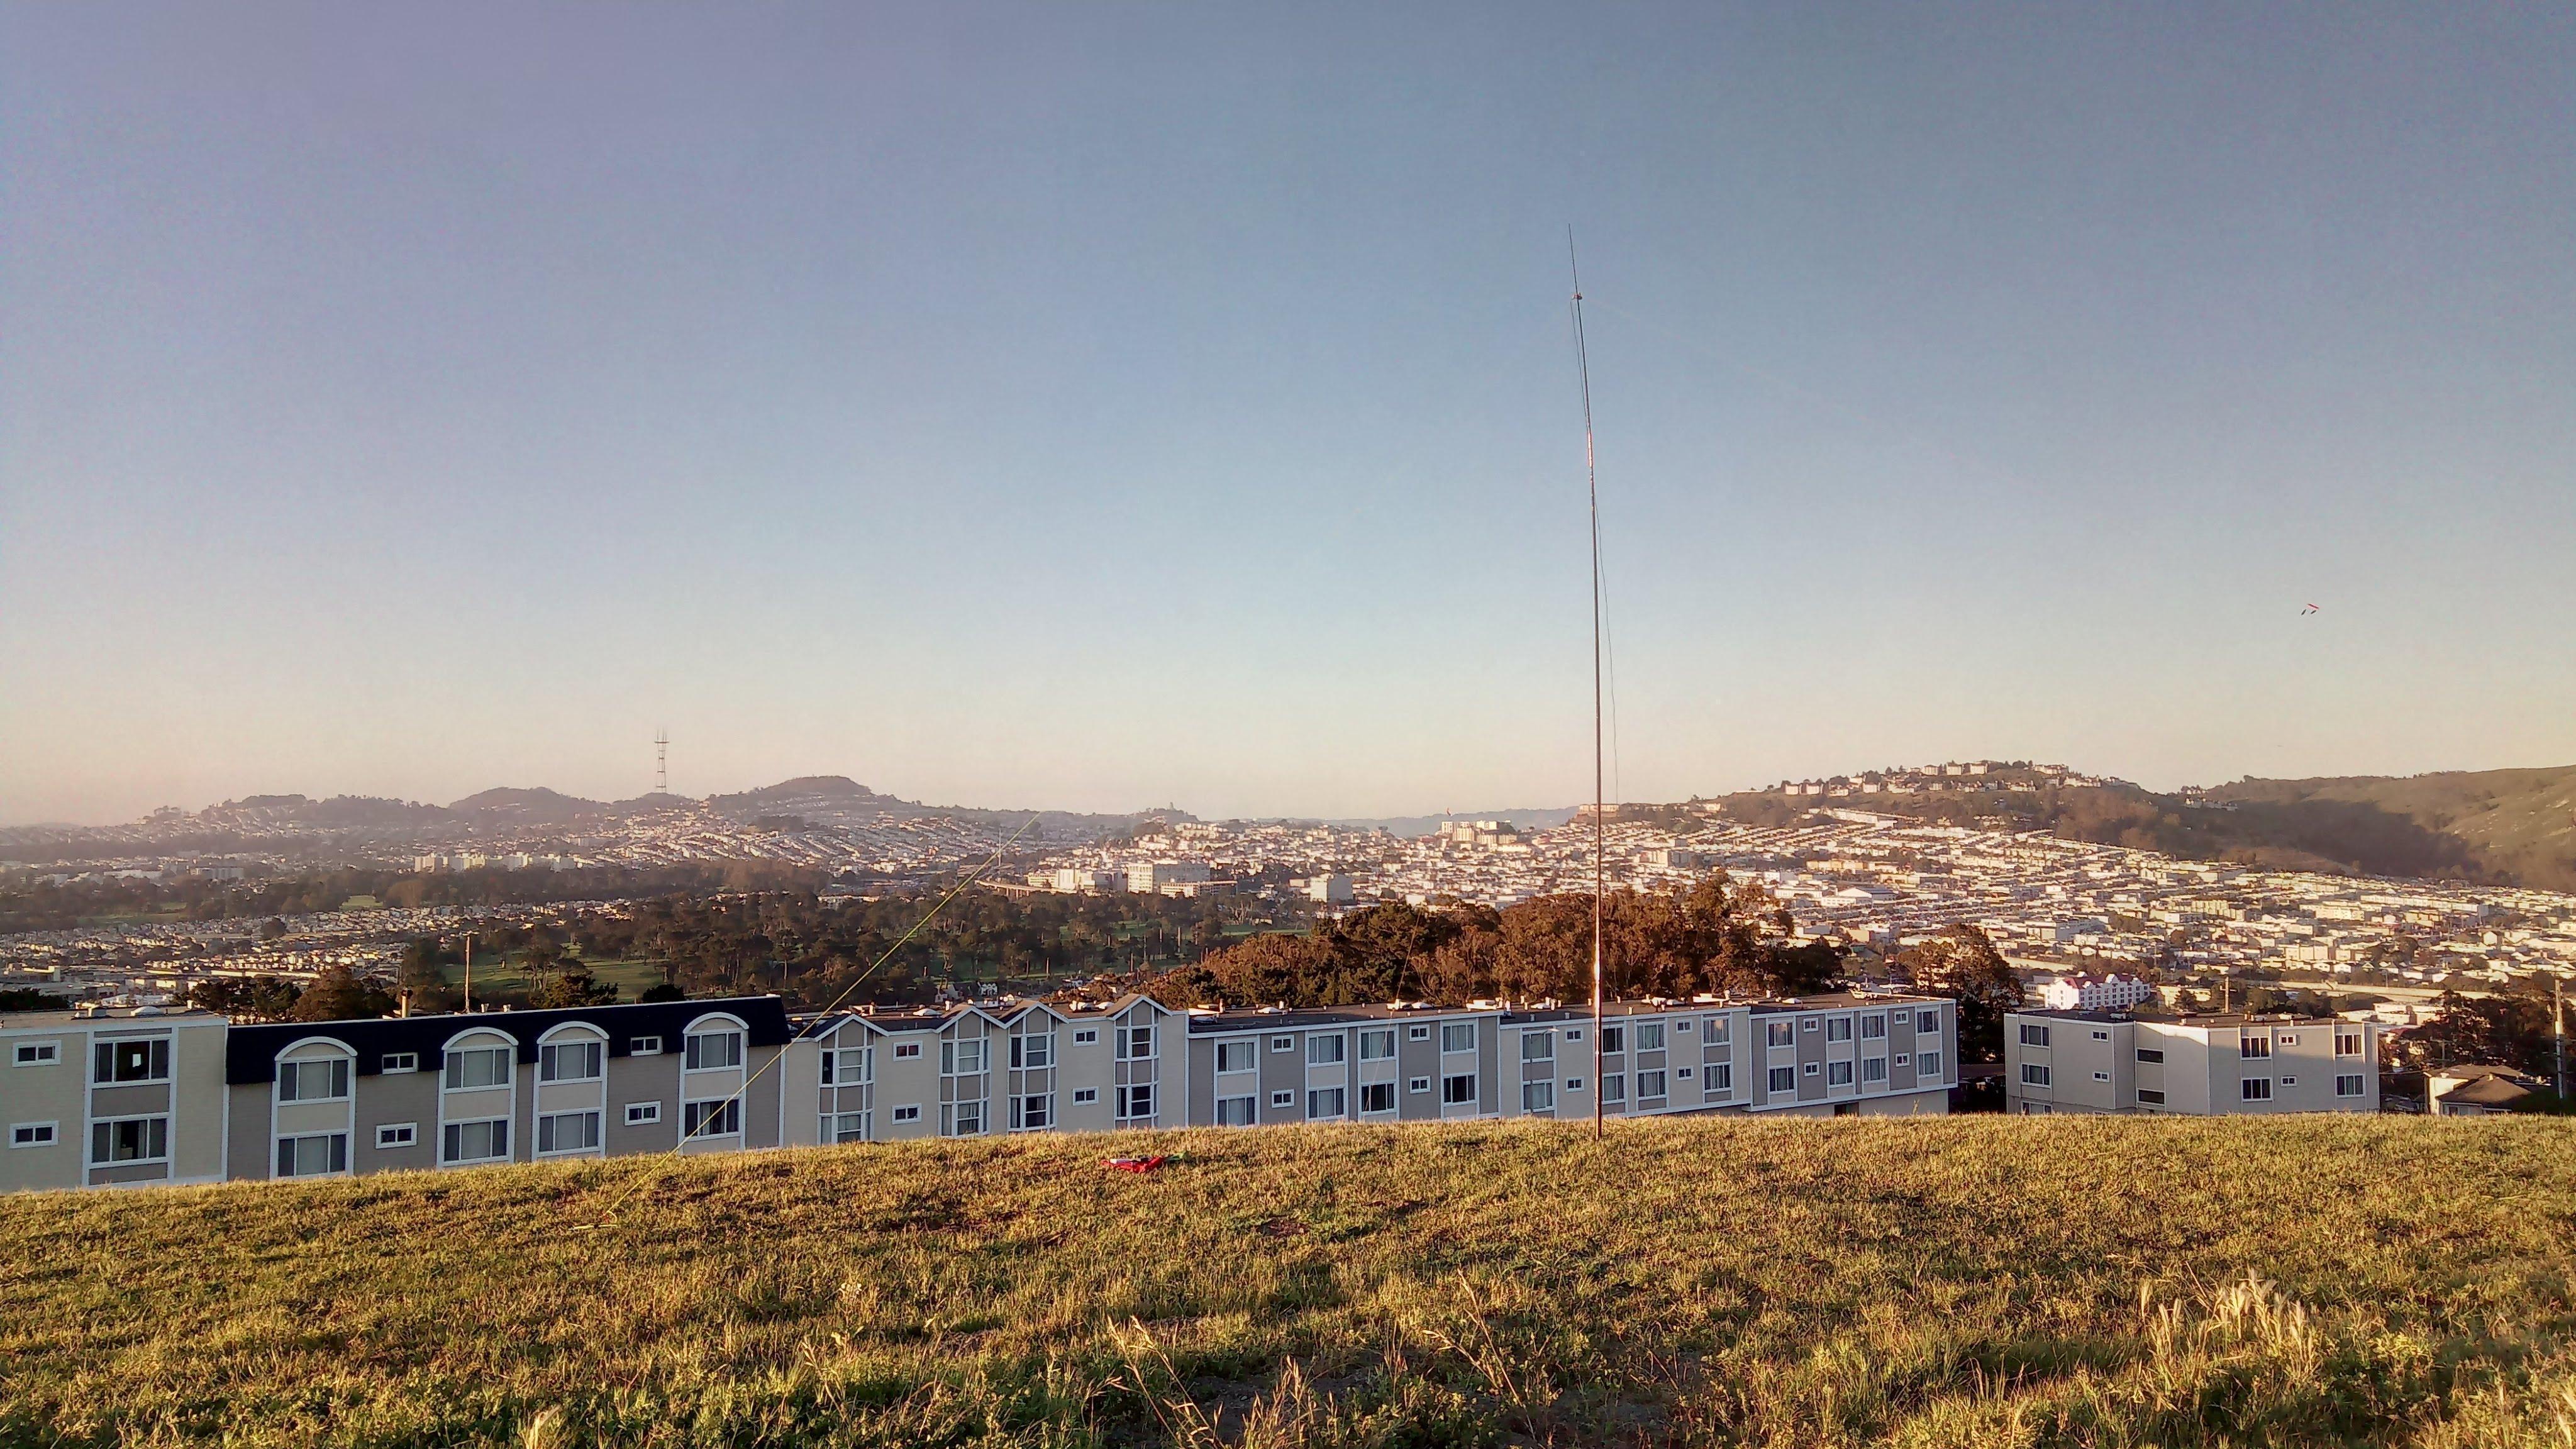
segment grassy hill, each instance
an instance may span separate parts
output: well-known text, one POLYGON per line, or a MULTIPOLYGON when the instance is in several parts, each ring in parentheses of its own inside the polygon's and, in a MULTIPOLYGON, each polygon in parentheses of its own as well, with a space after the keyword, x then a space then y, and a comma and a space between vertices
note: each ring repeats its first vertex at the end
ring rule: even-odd
POLYGON ((2208 798, 2236 804, 2233 814, 2284 835, 2303 830, 2328 854, 2348 840, 2410 827, 2456 845, 2457 858, 2470 874, 2547 889, 2576 892, 2576 766, 2552 768, 2438 773, 2407 777, 2352 777, 2281 780, 2248 779, 2211 790, 2208 798))
POLYGON ((1575 1126, 1272 1130, 1103 1139, 1033 1138, 0 1201, 0 1440, 15 1443, 1318 1445, 1534 1444, 2285 1445, 2568 1446, 2576 1425, 2576 1121, 2341 1119, 1987 1119, 1641 1122, 1595 1145, 1575 1126), (1150 1177, 1102 1170, 1107 1147, 1184 1154, 1150 1177))

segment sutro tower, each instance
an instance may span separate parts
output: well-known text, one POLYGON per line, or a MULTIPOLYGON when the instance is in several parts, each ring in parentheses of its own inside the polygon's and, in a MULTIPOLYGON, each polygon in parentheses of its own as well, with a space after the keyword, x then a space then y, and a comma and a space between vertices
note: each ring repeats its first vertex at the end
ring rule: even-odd
POLYGON ((656 784, 654 793, 659 795, 668 793, 667 780, 667 752, 668 738, 666 729, 657 730, 656 745, 656 784))

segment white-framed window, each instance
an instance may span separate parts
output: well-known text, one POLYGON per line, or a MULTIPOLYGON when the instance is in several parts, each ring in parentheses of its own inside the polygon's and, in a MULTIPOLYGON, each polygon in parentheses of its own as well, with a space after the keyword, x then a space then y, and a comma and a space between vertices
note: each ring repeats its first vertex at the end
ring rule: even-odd
POLYGON ((1096 1104, 1098 1100, 1098 1088, 1080 1088, 1075 1090, 1072 1095, 1073 1102, 1078 1105, 1087 1104, 1096 1104))
POLYGON ((1051 1068, 1054 1064, 1053 1055, 1054 1037, 1051 1031, 1018 1034, 1011 1038, 1011 1068, 1015 1070, 1038 1070, 1051 1068))
POLYGON ((1123 1085, 1116 1089, 1115 1115, 1118 1120, 1138 1120, 1154 1117, 1156 1110, 1156 1088, 1153 1083, 1123 1085))
POLYGON ((59 1040, 43 1040, 39 1041, 22 1041, 15 1044, 13 1051, 13 1065, 21 1067, 58 1065, 61 1055, 61 1044, 59 1040))
POLYGON ((1119 1031, 1117 1041, 1119 1059, 1134 1060, 1151 1058, 1156 1054, 1155 1039, 1156 1028, 1152 1025, 1123 1027, 1119 1031))
POLYGON ((2020 1065, 2020 1080, 2026 1085, 2046 1087, 2052 1084, 2050 1067, 2044 1064, 2025 1062, 2020 1065))
POLYGON ((1552 1062, 1554 1058, 1554 1034, 1549 1031, 1533 1031, 1522 1034, 1520 1058, 1526 1062, 1552 1062))
POLYGON ((380 1074, 397 1074, 414 1073, 419 1070, 419 1054, 415 1052, 384 1053, 380 1059, 380 1074))
POLYGON ((592 1150, 601 1144, 602 1114, 594 1110, 542 1114, 537 1119, 537 1150, 540 1154, 592 1150))
POLYGON ((1389 1113, 1396 1110, 1395 1084, 1391 1082, 1364 1083, 1360 1089, 1360 1109, 1363 1114, 1389 1113))
POLYGON ((1407 1040, 1420 1042, 1430 1040, 1432 1030, 1428 1024, 1411 1024, 1407 1030, 1407 1040))
POLYGON ((97 1041, 93 1048, 94 1084, 105 1085, 168 1081, 170 1071, 170 1040, 165 1037, 140 1040, 97 1041))
POLYGON ((1359 1057, 1361 1061, 1388 1060, 1396 1056, 1396 1037, 1393 1029, 1372 1029, 1359 1032, 1359 1057))
POLYGON ((2240 1039, 2240 1057, 2248 1059, 2271 1057, 2272 1044, 2269 1036, 2247 1036, 2240 1039))
POLYGON ((1863 1039, 1871 1040, 1882 1039, 1887 1035, 1887 1017, 1883 1014, 1870 1014, 1861 1018, 1860 1034, 1863 1039))
POLYGON ((984 1073, 987 1065, 986 1042, 980 1038, 942 1042, 941 1070, 944 1075, 974 1075, 984 1073))
POLYGON ((1664 1023, 1657 1021, 1649 1021, 1636 1024, 1638 1051, 1662 1050, 1665 1043, 1664 1023))
POLYGON ((1794 1045, 1794 1028, 1792 1023, 1784 1021, 1772 1021, 1765 1024, 1767 1046, 1773 1048, 1786 1048, 1794 1045))
POLYGON ((1258 1116, 1258 1099, 1253 1094, 1219 1098, 1216 1103, 1216 1121, 1219 1126, 1249 1127, 1256 1124, 1258 1116))
POLYGON ((2298 1078, 2294 1076, 2285 1076, 2278 1079, 2281 1086, 2296 1086, 2298 1078))
POLYGON ((1626 1079, 1623 1073, 1608 1073, 1601 1078, 1600 1098, 1605 1103, 1613 1104, 1622 1103, 1626 1100, 1626 1079))
POLYGON ((861 1111, 831 1115, 824 1119, 824 1140, 837 1145, 865 1141, 870 1137, 870 1113, 861 1111))
POLYGON ((448 1050, 446 1054, 442 1084, 448 1089, 475 1089, 509 1084, 512 1076, 512 1049, 506 1045, 448 1050))
POLYGON ((2337 1075, 2335 1082, 2335 1096, 2340 1097, 2356 1097, 2365 1095, 2365 1077, 2360 1074, 2337 1075))
POLYGON ((630 1056, 649 1056, 662 1054, 663 1048, 663 1038, 657 1035, 636 1036, 630 1040, 630 1056))
POLYGON ((2274 1085, 2270 1079, 2258 1078, 2247 1078, 2241 1084, 2241 1099, 2247 1101, 2271 1101, 2274 1085))
POLYGON ((1661 1098, 1667 1096, 1667 1076, 1664 1070, 1642 1070, 1636 1073, 1636 1095, 1641 1100, 1661 1098))
POLYGON ((1862 1078, 1864 1082, 1885 1082, 1888 1078, 1888 1063, 1885 1057, 1868 1057, 1862 1061, 1862 1078))
POLYGON ((1807 1062, 1802 1064, 1802 1071, 1804 1075, 1812 1077, 1820 1074, 1820 1064, 1815 1062, 1807 1062))
POLYGON ((1283 1034, 1270 1037, 1270 1049, 1274 1052, 1285 1053, 1295 1051, 1297 1044, 1297 1036, 1283 1034))
POLYGON ((324 1133, 280 1138, 277 1142, 277 1176, 281 1178, 330 1175, 345 1172, 347 1168, 348 1138, 346 1133, 324 1133))
POLYGON ((1829 1042, 1847 1041, 1852 1039, 1853 1029, 1853 1019, 1847 1016, 1838 1016, 1828 1020, 1826 1035, 1829 1042))
POLYGON ((1847 1086, 1853 1084, 1855 1076, 1855 1063, 1851 1061, 1835 1061, 1828 1064, 1827 1082, 1829 1086, 1847 1086))
POLYGON ((540 1047, 539 1078, 540 1082, 563 1082, 596 1080, 603 1076, 606 1046, 605 1041, 576 1039, 545 1044, 540 1047))
POLYGON ((91 1165, 113 1165, 166 1161, 168 1156, 168 1116, 149 1116, 105 1120, 92 1123, 91 1165))
POLYGON ((442 1129, 441 1162, 447 1164, 503 1160, 509 1156, 509 1121, 505 1118, 446 1123, 442 1129))
POLYGON ((1795 1073, 1793 1068, 1788 1066, 1776 1066, 1768 1069, 1767 1081, 1769 1091, 1773 1093, 1788 1093, 1795 1091, 1795 1073))
POLYGON ((1478 1099, 1477 1074, 1473 1073, 1447 1074, 1442 1078, 1442 1101, 1444 1105, 1464 1105, 1476 1103, 1478 1099))
POLYGON ((1918 1034, 1937 1033, 1940 1028, 1940 1013, 1934 1009, 1922 1009, 1915 1014, 1915 1026, 1918 1034))
POLYGON ((1892 1061, 1895 1066, 1905 1066, 1910 1062, 1910 1056, 1906 1053, 1897 1053, 1892 1057, 1892 1061))
POLYGON ((1258 1043, 1251 1040, 1219 1041, 1215 1046, 1216 1070, 1220 1073, 1240 1073, 1257 1069, 1258 1043))
POLYGON ((1690 1081, 1694 1076, 1694 1067, 1684 1066, 1675 1070, 1676 1079, 1683 1081, 1690 1081))
POLYGON ((2290 1032, 2281 1032, 2276 1035, 2276 1040, 2279 1045, 2287 1047, 2295 1047, 2298 1043, 2299 1039, 2296 1033, 2290 1032))
POLYGON ((1600 1046, 1604 1055, 1623 1053, 1625 1049, 1626 1030, 1624 1026, 1605 1026, 1601 1029, 1600 1046))
POLYGON ((1441 1030, 1441 1047, 1444 1052, 1467 1052, 1475 1050, 1477 1045, 1477 1024, 1471 1021, 1443 1023, 1441 1030))
POLYGON ((2100 1082, 2108 1082, 2112 1080, 2111 1073, 2100 1071, 2096 1071, 2092 1073, 2093 1080, 2100 1082))
POLYGON ((682 1124, 685 1138, 725 1137, 741 1133, 741 1103, 738 1096, 717 1100, 703 1100, 684 1103, 682 1124))
POLYGON ((2040 1047, 2044 1048, 2050 1046, 2050 1027, 2043 1024, 2025 1022, 2019 1025, 2018 1030, 2019 1043, 2024 1046, 2040 1047))
POLYGON ((1275 1089, 1270 1094, 1270 1106, 1276 1109, 1294 1108, 1297 1093, 1292 1089, 1275 1089))
POLYGON ((690 1033, 685 1038, 685 1068, 691 1070, 737 1068, 743 1064, 744 1033, 729 1029, 714 1029, 690 1033))
POLYGON ((1801 1021, 1801 1028, 1804 1032, 1813 1033, 1819 1029, 1819 1020, 1815 1018, 1806 1018, 1801 1021))
POLYGON ((1099 1033, 1097 1028, 1081 1028, 1073 1031, 1073 1042, 1077 1045, 1092 1045, 1097 1043, 1099 1039, 1099 1033))
POLYGON ((2137 1091, 2137 1098, 2142 1104, 2155 1105, 2162 1105, 2167 1101, 2166 1094, 2163 1090, 2142 1088, 2137 1091))
POLYGON ((2363 1034, 2356 1032, 2349 1033, 2338 1031, 2335 1036, 2335 1055, 2339 1057, 2355 1057, 2363 1054, 2363 1034))
POLYGON ((1408 1093, 1427 1093, 1431 1086, 1431 1079, 1427 1076, 1416 1076, 1408 1079, 1407 1086, 1408 1093))
POLYGON ((646 1101, 626 1103, 624 1107, 624 1121, 626 1125, 637 1126, 658 1123, 661 1119, 661 1101, 646 1101))
POLYGON ((418 1145, 418 1128, 416 1123, 400 1123, 396 1124, 380 1124, 375 1131, 375 1147, 380 1150, 409 1148, 418 1145))
POLYGON ((1924 1051, 1917 1054, 1916 1068, 1918 1080, 1930 1080, 1939 1078, 1942 1073, 1942 1057, 1938 1051, 1924 1051))
POLYGON ((1723 1016, 1710 1016, 1703 1019, 1703 1042, 1707 1045, 1728 1045, 1731 1041, 1731 1020, 1723 1016))
POLYGON ((981 1100, 967 1099, 942 1105, 940 1130, 943 1135, 960 1137, 981 1135, 986 1131, 985 1105, 981 1100))
POLYGON ((10 1130, 10 1148, 30 1148, 52 1146, 58 1142, 59 1125, 56 1121, 13 1123, 10 1130))
POLYGON ((1553 1081, 1535 1081, 1522 1083, 1521 1098, 1522 1111, 1530 1113, 1553 1111, 1555 1085, 1553 1081))
POLYGON ((1732 1072, 1730 1063, 1716 1063, 1708 1065, 1704 1074, 1703 1087, 1705 1096, 1714 1097, 1730 1094, 1732 1087, 1732 1072))
POLYGON ((1012 1130, 1017 1131, 1046 1129, 1054 1124, 1053 1095, 1044 1093, 1019 1095, 1012 1097, 1012 1130))
POLYGON ((820 1054, 821 1082, 827 1086, 852 1086, 869 1084, 873 1079, 873 1047, 863 1046, 826 1050, 820 1054))
POLYGON ((1565 1040, 1569 1042, 1580 1042, 1583 1038, 1583 1029, 1576 1027, 1569 1027, 1564 1030, 1563 1035, 1565 1040))
POLYGON ((309 1102, 347 1099, 350 1093, 350 1059, 346 1057, 283 1062, 278 1067, 279 1097, 280 1102, 309 1102))
POLYGON ((2135 1052, 2135 1060, 2144 1063, 2161 1063, 2165 1061, 2165 1052, 2160 1048, 2138 1047, 2135 1052))
POLYGON ((1307 1040, 1307 1061, 1310 1066, 1339 1064, 1345 1060, 1346 1039, 1339 1033, 1310 1035, 1307 1040))
POLYGON ((916 1104, 893 1106, 891 1113, 891 1120, 896 1123, 913 1123, 921 1120, 922 1108, 916 1104))
POLYGON ((920 1059, 923 1055, 923 1043, 915 1041, 895 1043, 893 1054, 896 1059, 920 1059))
POLYGON ((1311 1120, 1337 1119, 1347 1115, 1346 1092, 1343 1087, 1311 1089, 1307 1094, 1307 1117, 1311 1120))
POLYGON ((1692 1023, 1691 1019, 1683 1018, 1672 1023, 1673 1030, 1677 1033, 1689 1033, 1692 1029, 1692 1023))
POLYGON ((2112 1038, 2107 1031, 2095 1030, 2090 1032, 2090 1039, 2097 1041, 2108 1041, 2112 1038))

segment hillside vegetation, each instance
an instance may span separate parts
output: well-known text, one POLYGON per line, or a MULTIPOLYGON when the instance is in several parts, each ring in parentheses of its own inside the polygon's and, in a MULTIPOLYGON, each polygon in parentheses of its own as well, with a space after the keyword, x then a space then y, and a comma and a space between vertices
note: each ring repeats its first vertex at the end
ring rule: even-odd
POLYGON ((1626 1124, 1597 1146, 1574 1124, 1022 1138, 237 1187, 0 1199, 0 1440, 15 1443, 1302 1445, 1562 1444, 2396 1444, 2514 1449, 2576 1440, 2576 1124, 2564 1121, 1991 1119, 1626 1124), (1151 1176, 1103 1170, 1108 1148, 1180 1154, 1151 1176))

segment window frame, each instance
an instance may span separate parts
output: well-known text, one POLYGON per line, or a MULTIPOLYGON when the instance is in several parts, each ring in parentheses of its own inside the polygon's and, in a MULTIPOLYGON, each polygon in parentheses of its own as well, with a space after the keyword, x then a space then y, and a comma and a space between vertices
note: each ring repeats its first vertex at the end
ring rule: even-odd
POLYGON ((158 1085, 171 1081, 172 1036, 93 1039, 92 1086, 158 1085), (134 1076, 111 1075, 118 1070, 119 1053, 129 1048, 142 1048, 144 1075, 134 1076))
POLYGON ((416 1074, 420 1069, 419 1052, 393 1052, 381 1054, 379 1058, 379 1075, 416 1074))
POLYGON ((554 1041, 541 1041, 538 1050, 538 1081, 541 1085, 561 1083, 584 1083, 604 1080, 608 1045, 606 1038, 577 1033, 554 1041), (578 1053, 587 1069, 579 1075, 569 1076, 555 1074, 554 1069, 561 1056, 568 1053, 578 1053))
MULTIPOLYGON (((446 1049, 442 1054, 440 1073, 441 1090, 448 1092, 506 1090, 515 1085, 515 1048, 506 1042, 446 1049), (468 1059, 479 1061, 498 1061, 500 1075, 492 1081, 467 1083, 461 1080, 468 1059)), ((485 1159, 463 1159, 478 1162, 485 1159)))
POLYGON ((683 1071, 718 1071, 743 1069, 747 1056, 747 1031, 742 1027, 729 1024, 684 1032, 683 1049, 683 1071), (724 1060, 713 1062, 702 1059, 709 1054, 701 1050, 702 1043, 725 1042, 724 1060))
POLYGON ((656 1100, 623 1103, 623 1125, 631 1127, 658 1124, 661 1120, 662 1101, 656 1100))
POLYGON ((13 1044, 12 1060, 15 1067, 39 1067, 60 1065, 62 1057, 60 1038, 17 1042, 13 1044))
POLYGON ((51 1120, 10 1123, 10 1139, 8 1145, 11 1149, 31 1149, 55 1146, 60 1144, 60 1121, 51 1120), (22 1140, 22 1134, 42 1134, 25 1136, 22 1140))
POLYGON ((510 1116, 464 1119, 442 1122, 438 1152, 440 1166, 462 1166, 513 1161, 510 1116), (485 1155, 465 1156, 461 1151, 468 1129, 489 1129, 482 1135, 494 1150, 485 1155))
POLYGON ((606 1121, 604 1111, 596 1108, 576 1108, 537 1114, 534 1125, 534 1155, 540 1157, 562 1156, 604 1150, 606 1121), (576 1125, 582 1125, 585 1118, 591 1140, 574 1146, 560 1146, 560 1125, 566 1119, 576 1119, 576 1125), (550 1125, 559 1129, 552 1134, 558 1139, 558 1145, 547 1146, 550 1125))
POLYGON ((717 1140, 743 1136, 742 1096, 738 1093, 718 1098, 704 1098, 683 1102, 682 1137, 683 1142, 717 1140), (710 1131, 704 1126, 709 1119, 729 1125, 729 1129, 710 1131), (693 1115, 698 1119, 695 1125, 690 1124, 693 1115))
POLYGON ((1480 1072, 1472 1072, 1443 1074, 1441 1082, 1441 1103, 1444 1109, 1453 1106, 1481 1106, 1480 1072))

